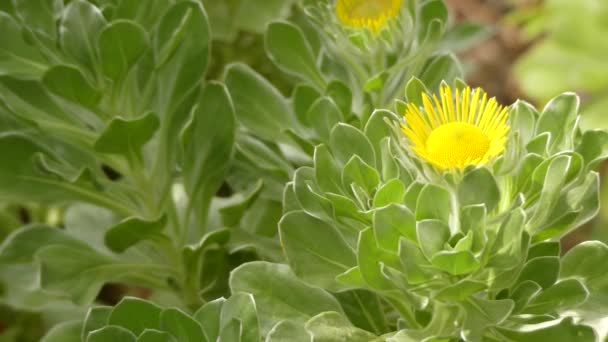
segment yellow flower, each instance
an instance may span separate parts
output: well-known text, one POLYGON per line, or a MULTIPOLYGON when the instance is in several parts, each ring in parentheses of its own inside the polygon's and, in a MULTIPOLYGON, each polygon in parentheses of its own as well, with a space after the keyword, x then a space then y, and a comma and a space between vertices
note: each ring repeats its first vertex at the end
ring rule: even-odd
POLYGON ((507 123, 509 109, 498 104, 495 98, 488 99, 486 93, 480 88, 473 90, 467 86, 464 90, 455 89, 455 97, 450 87, 442 85, 440 91, 440 100, 434 94, 432 100, 426 93, 422 93, 423 109, 411 103, 406 106, 405 121, 401 126, 403 132, 409 140, 411 149, 421 157, 441 170, 450 169, 461 169, 469 165, 483 165, 502 153, 505 147, 509 127, 507 123))
POLYGON ((343 25, 359 28, 367 28, 374 32, 378 32, 388 20, 394 18, 398 15, 403 0, 337 0, 336 7, 336 11, 339 18, 343 25))

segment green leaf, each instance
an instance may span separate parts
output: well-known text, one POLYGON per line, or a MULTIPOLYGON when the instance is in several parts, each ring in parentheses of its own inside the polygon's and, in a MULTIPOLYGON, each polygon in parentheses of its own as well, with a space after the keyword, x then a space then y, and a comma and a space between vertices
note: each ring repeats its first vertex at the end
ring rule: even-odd
POLYGON ((261 3, 255 0, 241 0, 238 4, 234 18, 232 18, 238 26, 241 29, 257 33, 263 33, 267 23, 278 18, 287 17, 291 11, 292 1, 290 0, 268 0, 261 3))
POLYGON ((527 259, 530 260, 538 257, 551 256, 560 256, 560 243, 556 241, 547 241, 545 242, 541 242, 533 245, 529 248, 527 259))
POLYGON ((313 316, 322 312, 329 311, 343 312, 340 305, 329 293, 319 288, 307 285, 298 279, 287 266, 258 261, 245 264, 232 271, 230 279, 230 287, 232 292, 242 292, 251 293, 254 297, 260 321, 261 332, 265 336, 274 325, 283 320, 290 320, 296 323, 304 323, 313 316))
POLYGON ((535 297, 543 290, 537 283, 533 281, 528 280, 524 281, 517 286, 515 288, 511 293, 510 298, 515 301, 515 306, 513 312, 518 313, 522 311, 534 297, 535 297))
POLYGON ((311 124, 308 120, 308 114, 309 110, 312 105, 322 95, 316 89, 306 84, 298 84, 293 91, 292 100, 294 111, 299 122, 309 127, 311 124))
POLYGON ((116 326, 107 326, 105 327, 94 331, 89 334, 86 340, 88 342, 105 342, 109 341, 122 342, 136 342, 136 337, 133 333, 126 329, 116 326))
POLYGON ((466 279, 464 279, 452 285, 444 288, 437 292, 434 297, 438 300, 445 301, 464 301, 469 297, 487 288, 486 284, 482 282, 466 279))
POLYGON ((226 300, 224 298, 220 298, 213 301, 211 301, 202 306, 194 315, 194 317, 202 327, 204 333, 209 341, 217 341, 220 334, 220 320, 222 308, 226 300))
POLYGON ((524 257, 525 251, 522 250, 522 235, 524 232, 526 218, 524 209, 519 208, 514 210, 513 210, 501 225, 491 248, 491 255, 489 263, 493 266, 504 268, 510 268, 519 264, 524 257))
POLYGON ((398 253, 403 267, 405 276, 408 282, 409 283, 414 285, 426 282, 431 279, 433 274, 429 271, 428 266, 431 265, 418 246, 413 242, 404 238, 400 238, 400 245, 398 253))
POLYGON ((373 147, 371 143, 365 135, 358 129, 350 125, 343 123, 339 123, 331 130, 329 145, 333 154, 337 161, 344 165, 355 155, 359 156, 367 165, 375 166, 375 155, 373 147))
POLYGON ((329 139, 331 130, 337 123, 342 121, 342 115, 337 105, 330 97, 325 96, 317 99, 310 107, 306 115, 306 121, 310 123, 311 126, 322 141, 328 141, 329 139))
POLYGON ((108 325, 109 317, 113 309, 112 307, 105 306, 91 307, 88 312, 82 325, 81 334, 81 340, 86 342, 86 338, 90 332, 101 328, 108 325))
POLYGON ((488 169, 484 168, 478 168, 466 174, 461 182, 458 186, 458 192, 459 204, 463 206, 478 204, 483 204, 486 206, 487 212, 491 212, 498 204, 500 199, 500 191, 497 182, 488 169))
POLYGON ((226 86, 229 90, 234 102, 236 116, 240 123, 260 137, 265 140, 272 141, 276 141, 284 130, 294 127, 296 121, 285 99, 275 87, 249 67, 243 64, 233 64, 228 66, 225 76, 225 80, 226 86))
POLYGON ((128 273, 132 273, 132 268, 128 271, 121 267, 110 257, 102 254, 85 245, 77 249, 71 247, 59 245, 52 245, 39 250, 36 256, 41 265, 40 274, 41 287, 50 291, 56 291, 68 294, 75 303, 82 305, 90 303, 94 300, 104 283, 111 281, 117 281, 126 277, 128 273))
POLYGON ((41 342, 77 342, 86 341, 86 339, 81 339, 82 321, 66 321, 58 324, 52 327, 40 341, 41 342))
POLYGON ((324 312, 314 317, 306 323, 305 329, 313 336, 312 341, 353 342, 367 342, 373 340, 376 336, 364 330, 355 327, 343 316, 336 312, 324 312))
POLYGON ((56 20, 59 11, 63 10, 63 3, 59 4, 54 0, 15 0, 14 2, 13 0, 15 13, 23 22, 26 26, 37 34, 45 37, 50 40, 55 40, 57 31, 56 20))
POLYGON ((108 319, 108 325, 113 325, 122 327, 130 331, 136 335, 140 335, 145 329, 160 329, 160 318, 161 308, 154 304, 148 301, 132 297, 124 297, 113 309, 108 319))
POLYGON ((608 274, 605 260, 608 258, 608 246, 601 242, 597 241, 585 241, 572 248, 562 259, 560 274, 560 279, 575 278, 580 279, 585 285, 590 293, 589 299, 581 306, 575 309, 590 319, 601 318, 605 317, 605 309, 608 305, 608 274))
POLYGON ((530 260, 526 263, 519 276, 516 285, 528 280, 534 281, 544 289, 546 289, 553 285, 557 280, 560 266, 559 257, 541 257, 530 260))
POLYGON ((111 228, 106 232, 105 239, 105 244, 113 251, 119 253, 123 252, 132 246, 143 240, 153 239, 159 236, 166 224, 166 216, 163 216, 157 220, 150 221, 135 217, 127 218, 111 228))
POLYGON ((572 93, 564 93, 550 101, 543 110, 540 116, 537 127, 536 134, 541 134, 547 132, 551 134, 550 151, 556 151, 561 147, 571 148, 572 144, 572 137, 580 104, 579 97, 572 93))
POLYGON ((405 89, 405 94, 407 101, 414 104, 419 107, 423 106, 422 95, 429 92, 426 87, 424 83, 419 79, 413 76, 408 82, 405 89))
POLYGON ((256 304, 252 295, 248 293, 238 292, 233 292, 232 296, 223 303, 221 314, 221 321, 220 326, 225 327, 232 319, 239 321, 241 326, 240 330, 239 341, 246 342, 256 342, 260 341, 259 324, 256 309, 256 304))
POLYGON ((361 232, 360 231, 357 247, 357 262, 363 280, 372 288, 382 290, 391 289, 394 287, 382 271, 381 262, 387 262, 386 258, 382 258, 387 255, 383 253, 379 249, 379 248, 372 229, 368 228, 361 232))
POLYGON ((333 100, 339 108, 342 114, 342 117, 347 118, 351 115, 352 99, 353 95, 349 87, 344 83, 338 80, 332 80, 328 85, 326 89, 326 95, 333 99, 333 100))
POLYGON ((208 340, 204 334, 201 326, 196 321, 179 309, 171 308, 162 310, 160 317, 160 329, 168 332, 175 337, 176 342, 184 342, 197 341, 206 342, 208 340))
POLYGON ((97 40, 101 32, 106 25, 106 21, 100 10, 88 1, 78 0, 74 0, 64 9, 59 28, 60 36, 60 45, 62 50, 92 71, 96 70, 96 66, 98 59, 95 49, 97 45, 97 40))
POLYGON ((300 28, 287 22, 273 22, 268 25, 265 37, 265 44, 267 53, 271 59, 282 71, 308 80, 320 89, 325 88, 325 82, 318 69, 316 63, 316 58, 306 38, 300 28))
POLYGON ((335 281, 336 276, 346 271, 357 264, 355 253, 335 227, 327 223, 300 211, 287 213, 279 223, 279 231, 281 242, 288 260, 295 273, 308 282, 329 289, 339 289, 340 287, 335 281))
POLYGON ((378 173, 374 168, 367 164, 358 156, 354 155, 347 163, 342 170, 342 185, 347 189, 352 189, 353 183, 365 190, 366 194, 371 197, 375 192, 376 188, 380 181, 380 177, 378 173))
POLYGON ((389 332, 388 322, 383 311, 383 307, 379 297, 371 291, 363 290, 353 290, 335 294, 350 321, 357 327, 369 331, 373 332, 378 335, 389 332))
POLYGON ((535 127, 536 119, 539 115, 533 105, 519 99, 511 108, 509 116, 509 122, 511 126, 519 134, 525 146, 535 135, 535 127))
POLYGON ((448 15, 448 10, 446 6, 443 1, 437 0, 431 0, 421 4, 419 8, 419 18, 417 18, 418 30, 417 36, 419 41, 425 41, 425 38, 429 35, 430 25, 433 21, 437 20, 442 23, 447 23, 448 15))
POLYGON ((190 1, 180 1, 172 6, 164 15, 158 24, 152 40, 154 63, 157 73, 157 111, 163 116, 172 114, 191 94, 193 90, 200 85, 208 65, 210 38, 207 16, 200 2, 190 1))
POLYGON ((443 250, 450 237, 450 233, 449 226, 443 222, 438 220, 429 220, 416 221, 417 239, 420 247, 424 254, 429 260, 437 253, 443 250))
POLYGON ((88 108, 92 108, 96 106, 100 100, 102 95, 99 90, 94 87, 85 77, 80 70, 72 66, 64 65, 57 65, 50 68, 44 75, 42 81, 45 87, 53 93, 67 100, 81 105, 88 108))
POLYGON ((320 188, 324 191, 338 194, 342 192, 342 182, 340 170, 327 146, 322 144, 315 147, 314 156, 313 155, 316 180, 320 188))
POLYGON ((300 324, 287 320, 280 322, 271 329, 268 334, 266 340, 268 342, 310 342, 311 338, 310 334, 306 331, 303 324, 300 324))
POLYGON ((589 293, 583 284, 579 280, 573 279, 566 279, 558 282, 542 292, 531 300, 525 308, 524 313, 535 314, 544 314, 548 312, 560 311, 572 308, 584 302, 588 297, 589 293))
POLYGON ((398 117, 390 111, 384 110, 375 110, 370 117, 365 126, 364 131, 365 134, 373 145, 376 156, 376 164, 381 166, 382 140, 392 135, 392 129, 390 125, 392 123, 398 122, 398 117))
POLYGON ((406 191, 405 186, 401 180, 397 179, 393 179, 385 183, 381 186, 376 193, 373 200, 373 207, 377 208, 386 206, 392 204, 398 203, 402 203, 405 197, 406 191))
POLYGON ((448 223, 450 214, 451 206, 450 193, 445 188, 432 184, 427 184, 421 190, 416 203, 416 209, 415 213, 417 222, 418 221, 429 219, 439 220, 445 223, 448 223))
POLYGON ((300 205, 299 207, 314 216, 322 218, 329 218, 333 216, 333 210, 331 202, 326 198, 321 196, 321 191, 316 185, 314 179, 315 178, 314 169, 307 167, 302 167, 296 171, 294 175, 294 189, 296 197, 300 205))
POLYGON ((63 230, 54 227, 43 225, 33 225, 24 227, 14 232, 5 239, 0 247, 0 264, 12 264, 29 263, 34 260, 34 255, 41 249, 50 245, 62 245, 76 249, 79 249, 86 245, 70 236, 63 230))
POLYGON ((98 46, 102 71, 104 75, 116 81, 124 79, 129 71, 136 63, 149 46, 149 40, 147 35, 143 28, 134 22, 124 20, 121 20, 110 23, 100 34, 98 40, 98 46))
POLYGON ((443 49, 455 52, 463 52, 489 38, 494 30, 490 25, 481 24, 472 22, 463 22, 454 25, 451 29, 449 29, 440 42, 440 47, 443 49))
POLYGON ((509 315, 511 313, 515 303, 511 299, 497 300, 488 300, 474 297, 470 297, 467 301, 463 302, 462 305, 466 312, 466 317, 463 326, 461 334, 465 340, 475 341, 480 340, 485 329, 489 326, 495 326, 503 322, 509 315))
POLYGON ((596 167, 598 163, 608 158, 608 132, 601 130, 590 130, 584 132, 576 148, 576 152, 580 154, 583 158, 587 169, 590 169, 596 167))
MULTIPOLYGON (((423 84, 425 84, 428 89, 434 91, 438 90, 442 82, 445 82, 451 84, 455 78, 460 77, 462 74, 461 67, 455 56, 451 54, 447 54, 443 55, 440 55, 430 58, 424 68, 420 75, 420 79, 423 84)), ((442 2, 433 0, 435 1, 431 1, 437 3, 442 2)))
POLYGON ((394 203, 379 209, 374 212, 373 223, 373 227, 379 246, 389 251, 398 252, 400 238, 404 237, 412 241, 417 241, 416 224, 413 213, 407 207, 394 203))
POLYGON ((364 87, 364 91, 369 93, 377 91, 383 88, 385 82, 389 75, 386 71, 377 74, 371 78, 366 81, 364 87))
POLYGON ((538 324, 523 325, 514 329, 510 329, 499 327, 496 328, 501 334, 513 341, 530 342, 544 341, 567 342, 575 341, 579 342, 593 342, 597 340, 594 330, 590 326, 574 324, 573 317, 568 317, 563 319, 555 320, 550 323, 546 322, 538 324))
POLYGON ((132 119, 125 119, 121 117, 114 118, 108 125, 96 141, 94 147, 96 151, 103 153, 124 155, 128 160, 138 160, 141 156, 143 146, 154 136, 160 125, 159 119, 156 114, 150 112, 138 118, 132 119))
POLYGON ((548 219, 550 214, 555 207, 559 199, 559 195, 564 187, 567 175, 572 163, 572 157, 565 155, 560 155, 551 160, 545 174, 535 171, 533 175, 533 181, 543 182, 540 197, 537 202, 536 210, 528 223, 532 233, 537 232, 544 221, 548 219))
MULTIPOLYGON (((21 31, 21 26, 10 16, 6 13, 0 12, 0 32, 3 32, 2 44, 0 44, 0 74, 5 75, 12 75, 17 77, 38 78, 46 71, 47 67, 46 62, 37 49, 26 42, 21 31)), ((32 2, 25 0, 21 2, 27 5, 32 2)))
POLYGON ((231 100, 224 86, 217 83, 210 83, 205 87, 199 103, 193 113, 190 121, 182 136, 184 184, 191 197, 192 207, 198 215, 200 225, 205 225, 209 203, 222 183, 231 161, 236 131, 234 113, 231 100))
POLYGON ((147 329, 138 337, 137 342, 174 342, 176 341, 169 333, 153 329, 147 329))
POLYGON ((258 198, 264 187, 264 182, 260 180, 254 184, 252 188, 245 193, 241 192, 237 193, 223 201, 219 212, 222 218, 222 221, 225 226, 234 226, 238 224, 247 212, 254 204, 258 198))
POLYGON ((480 263, 470 251, 440 251, 433 255, 431 260, 432 264, 436 266, 440 269, 449 273, 452 275, 462 275, 467 274, 479 269, 480 263))
POLYGON ((471 206, 466 206, 462 207, 460 215, 460 224, 462 232, 466 234, 473 232, 473 240, 472 251, 475 253, 479 252, 485 249, 487 240, 486 229, 486 219, 487 211, 485 205, 475 205, 471 206))

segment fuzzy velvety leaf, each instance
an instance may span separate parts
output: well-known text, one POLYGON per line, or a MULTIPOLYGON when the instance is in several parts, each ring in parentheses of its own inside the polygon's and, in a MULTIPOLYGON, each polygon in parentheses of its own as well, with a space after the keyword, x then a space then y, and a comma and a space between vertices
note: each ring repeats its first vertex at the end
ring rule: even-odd
POLYGON ((173 308, 165 309, 160 313, 160 326, 161 330, 169 332, 170 334, 174 336, 177 342, 198 341, 203 342, 207 342, 208 340, 204 334, 202 328, 199 323, 179 309, 173 308))
POLYGON ((608 258, 608 246, 601 242, 597 241, 586 241, 574 247, 563 257, 560 272, 560 278, 565 279, 573 277, 581 279, 591 294, 589 298, 581 307, 574 309, 582 312, 585 317, 596 318, 605 317, 606 306, 608 308, 608 274, 605 260, 608 258))
POLYGON ((318 69, 316 63, 316 58, 306 38, 300 28, 292 24, 285 22, 273 22, 268 25, 265 37, 265 41, 266 49, 270 57, 279 68, 288 73, 307 79, 320 88, 324 88, 325 82, 318 69))
POLYGON ((240 123, 264 140, 275 141, 285 129, 294 128, 295 120, 285 99, 275 87, 260 75, 249 67, 243 64, 233 64, 227 67, 225 78, 226 86, 229 90, 234 102, 236 116, 240 123))
POLYGON ((335 289, 339 288, 335 281, 335 277, 356 265, 356 259, 354 251, 347 243, 339 232, 332 225, 300 211, 289 213, 283 217, 279 225, 280 238, 287 258, 295 273, 307 281, 324 288, 335 289))
POLYGON ((422 189, 419 194, 416 204, 416 220, 419 221, 428 219, 439 220, 447 224, 449 220, 451 206, 450 193, 445 188, 432 184, 427 184, 422 189))
POLYGON ((304 324, 300 324, 287 320, 282 321, 273 327, 271 331, 268 333, 266 341, 269 342, 310 342, 311 338, 310 334, 304 329, 304 324))
POLYGON ((81 334, 81 338, 84 342, 89 333, 95 330, 102 328, 108 324, 109 317, 112 312, 113 308, 108 306, 99 306, 90 308, 88 312, 82 325, 81 334))
POLYGON ((233 293, 241 291, 251 293, 254 297, 260 321, 261 330, 264 335, 279 321, 286 320, 303 323, 315 315, 327 311, 333 311, 342 312, 340 305, 334 297, 322 289, 305 284, 296 277, 287 266, 283 265, 264 262, 251 262, 238 267, 232 272, 230 280, 230 287, 233 293))
POLYGON ((194 315, 194 317, 202 327, 203 331, 205 335, 209 341, 217 341, 220 334, 221 327, 220 323, 222 308, 227 299, 220 298, 213 301, 207 303, 200 308, 194 315))
POLYGON ((220 319, 220 326, 222 330, 234 320, 238 321, 240 325, 239 341, 244 342, 257 342, 260 340, 259 325, 256 308, 256 304, 252 295, 248 293, 238 292, 234 292, 223 304, 220 319))
POLYGON ((108 324, 122 327, 130 331, 136 335, 140 335, 146 329, 160 329, 160 314, 162 310, 160 307, 148 301, 132 297, 125 297, 113 308, 108 318, 108 324))
POLYGON ((466 312, 466 316, 463 328, 462 335, 466 341, 476 341, 480 340, 486 327, 491 326, 495 326, 503 322, 510 314, 514 306, 514 302, 510 299, 500 300, 489 300, 473 297, 471 297, 462 304, 466 312))
POLYGON ((97 105, 100 100, 102 95, 100 91, 93 86, 85 77, 83 73, 78 69, 72 66, 62 65, 57 65, 50 68, 44 75, 42 81, 48 90, 61 97, 67 100, 81 105, 85 107, 92 108, 97 105))
POLYGON ((329 145, 334 156, 341 164, 346 164, 351 159, 353 155, 357 155, 365 162, 369 165, 374 166, 375 164, 375 155, 373 147, 369 140, 361 131, 354 127, 343 123, 339 123, 331 130, 329 145))
POLYGON ((91 72, 95 70, 98 62, 98 58, 96 50, 98 36, 107 23, 100 10, 91 3, 83 0, 77 0, 71 2, 64 10, 59 29, 60 35, 60 43, 62 50, 83 65, 87 67, 91 72))
POLYGON ((318 341, 349 342, 366 342, 374 339, 376 336, 364 330, 355 327, 343 316, 336 312, 325 312, 314 317, 306 323, 306 330, 313 336, 311 340, 318 341))
POLYGON ((311 126, 322 141, 329 141, 330 133, 333 127, 339 122, 343 120, 340 110, 334 101, 330 97, 324 96, 316 100, 310 107, 306 115, 306 121, 309 122, 311 126))
POLYGON ((102 70, 106 76, 116 81, 120 80, 125 77, 129 71, 149 46, 149 40, 147 35, 143 28, 132 21, 121 20, 110 23, 100 34, 98 41, 98 47, 100 55, 100 61, 102 70))
POLYGON ((159 236, 166 223, 166 216, 164 216, 154 221, 149 221, 134 217, 126 219, 111 228, 106 232, 105 239, 105 243, 112 251, 120 253, 132 246, 143 240, 150 239, 159 236))
POLYGON ((209 58, 209 45, 210 37, 207 16, 201 4, 194 1, 182 1, 175 4, 167 11, 158 24, 157 29, 152 40, 155 67, 158 74, 157 85, 158 112, 162 117, 171 114, 191 93, 201 82, 206 71, 209 58))
POLYGON ((547 132, 551 134, 550 150, 555 151, 560 147, 572 148, 572 137, 580 102, 579 97, 572 93, 564 93, 550 101, 543 110, 541 114, 538 122, 536 134, 539 134, 547 132))
POLYGON ((484 168, 478 168, 466 174, 458 187, 458 197, 461 205, 463 206, 479 204, 483 204, 486 206, 487 212, 491 212, 499 202, 500 198, 500 191, 497 182, 488 169, 484 168))
POLYGON ((197 215, 201 226, 205 226, 209 203, 222 182, 230 164, 236 131, 234 113, 231 100, 226 90, 222 85, 215 83, 210 83, 205 88, 198 105, 192 114, 192 117, 182 136, 184 182, 187 190, 191 197, 192 207, 197 215))
POLYGON ((417 241, 416 232, 416 224, 413 213, 404 206, 396 204, 392 204, 374 211, 373 223, 373 227, 379 246, 389 251, 397 252, 400 238, 404 237, 412 241, 417 241))
MULTIPOLYGON (((10 75, 20 77, 37 78, 43 74, 47 68, 47 63, 36 49, 25 41, 22 34, 20 25, 10 16, 4 12, 0 12, 0 32, 3 32, 3 38, 0 44, 0 75, 10 75)), ((30 1, 24 0, 19 2, 27 4, 30 1)))
POLYGON ((77 342, 86 341, 86 336, 85 339, 81 339, 82 321, 66 321, 66 322, 62 322, 52 327, 40 341, 41 342, 77 342))
POLYGON ((523 325, 514 329, 509 329, 498 327, 497 330, 504 336, 514 341, 529 342, 545 341, 566 342, 576 341, 585 342, 591 342, 596 341, 596 335, 592 328, 588 326, 575 324, 572 317, 569 317, 547 323, 533 324, 527 325, 523 325))
POLYGON ((89 333, 86 342, 103 342, 107 341, 122 342, 136 342, 136 337, 133 333, 126 329, 116 326, 107 326, 89 333))
POLYGON ((141 158, 142 148, 154 135, 159 127, 160 123, 156 114, 152 113, 148 113, 143 116, 133 119, 126 119, 119 117, 112 119, 101 135, 96 141, 94 146, 96 151, 103 153, 124 155, 129 161, 135 158, 141 158))

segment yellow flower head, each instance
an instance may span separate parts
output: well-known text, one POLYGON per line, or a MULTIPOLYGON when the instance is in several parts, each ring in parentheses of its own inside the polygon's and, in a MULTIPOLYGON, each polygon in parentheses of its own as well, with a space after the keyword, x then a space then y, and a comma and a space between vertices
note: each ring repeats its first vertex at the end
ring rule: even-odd
POLYGON ((495 98, 488 99, 486 93, 480 88, 472 90, 468 87, 462 90, 456 89, 454 95, 450 87, 442 85, 440 91, 440 99, 435 94, 431 99, 426 93, 422 93, 423 109, 411 103, 406 106, 405 121, 402 125, 402 130, 409 140, 411 149, 421 157, 441 170, 450 169, 461 169, 469 165, 482 165, 488 162, 503 152, 509 127, 507 123, 508 115, 508 108, 499 105, 495 98))
POLYGON ((388 20, 394 18, 398 15, 403 0, 337 0, 336 7, 336 11, 339 18, 343 25, 359 28, 367 28, 374 32, 378 32, 388 20))

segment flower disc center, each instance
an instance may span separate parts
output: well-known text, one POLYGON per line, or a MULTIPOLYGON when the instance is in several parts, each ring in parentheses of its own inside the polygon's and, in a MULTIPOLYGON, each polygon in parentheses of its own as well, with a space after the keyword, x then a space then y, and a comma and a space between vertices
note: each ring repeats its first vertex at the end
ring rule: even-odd
POLYGON ((446 167, 454 167, 463 166, 475 160, 482 159, 486 154, 490 147, 490 141, 486 134, 479 128, 468 123, 458 122, 452 122, 440 126, 433 130, 426 141, 426 147, 429 157, 446 167))
POLYGON ((373 1, 354 1, 352 6, 350 10, 350 16, 357 18, 377 18, 390 11, 392 7, 392 0, 375 0, 373 1))

